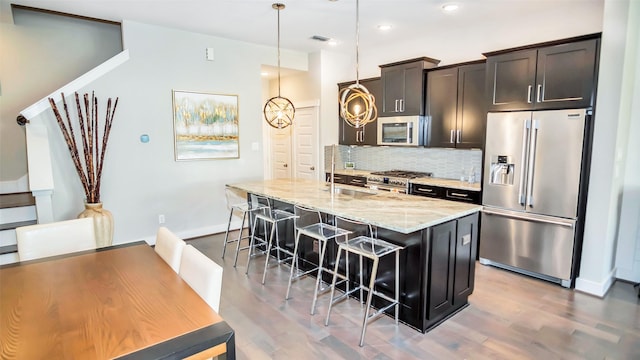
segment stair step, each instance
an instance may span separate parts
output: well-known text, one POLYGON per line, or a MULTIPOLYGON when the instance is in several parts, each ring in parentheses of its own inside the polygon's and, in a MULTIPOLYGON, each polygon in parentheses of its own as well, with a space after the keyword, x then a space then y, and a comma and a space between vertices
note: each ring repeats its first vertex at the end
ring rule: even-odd
POLYGON ((36 205, 31 205, 29 206, 24 206, 4 208, 0 208, 0 224, 8 224, 26 221, 36 220, 37 218, 36 205))
POLYGON ((37 220, 26 220, 28 221, 11 222, 13 223, 0 224, 0 231, 9 230, 11 230, 19 227, 37 224, 37 220))
POLYGON ((0 246, 0 255, 8 254, 13 253, 17 253, 18 250, 17 245, 9 245, 5 246, 0 246))
POLYGON ((35 199, 31 192, 19 192, 21 193, 16 193, 0 194, 0 208, 8 208, 26 206, 30 206, 35 205, 35 199))

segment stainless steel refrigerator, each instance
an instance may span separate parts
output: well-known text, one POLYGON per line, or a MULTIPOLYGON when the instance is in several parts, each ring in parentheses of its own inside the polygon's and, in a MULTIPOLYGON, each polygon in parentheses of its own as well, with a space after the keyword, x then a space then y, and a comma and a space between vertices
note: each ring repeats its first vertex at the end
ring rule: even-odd
POLYGON ((573 286, 581 246, 583 211, 586 192, 584 184, 587 174, 588 147, 584 145, 589 133, 584 130, 590 118, 588 109, 495 113, 488 113, 485 151, 483 189, 483 202, 484 208, 481 220, 480 263, 494 265, 559 283, 566 287, 573 286))

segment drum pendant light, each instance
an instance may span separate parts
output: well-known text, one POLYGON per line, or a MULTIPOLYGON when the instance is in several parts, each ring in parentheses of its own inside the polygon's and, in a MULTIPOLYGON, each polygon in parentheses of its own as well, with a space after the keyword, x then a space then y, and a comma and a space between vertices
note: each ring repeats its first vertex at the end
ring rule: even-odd
POLYGON ((264 106, 263 112, 266 122, 272 127, 280 129, 285 128, 292 124, 295 114, 295 108, 292 102, 287 98, 281 96, 280 93, 280 10, 284 9, 285 5, 281 3, 275 3, 271 5, 273 9, 277 10, 278 16, 278 41, 277 45, 278 53, 278 95, 269 99, 264 106))
POLYGON ((375 98, 366 87, 359 83, 359 1, 356 0, 356 82, 348 87, 341 90, 339 94, 339 104, 341 117, 351 126, 355 128, 360 128, 373 121, 377 118, 377 109, 375 105, 375 98))

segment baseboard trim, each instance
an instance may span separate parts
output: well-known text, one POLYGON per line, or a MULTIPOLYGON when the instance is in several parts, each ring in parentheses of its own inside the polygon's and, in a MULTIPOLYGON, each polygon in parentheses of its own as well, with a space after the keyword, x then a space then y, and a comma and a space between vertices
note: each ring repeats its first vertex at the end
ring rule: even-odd
POLYGON ((582 292, 602 298, 605 296, 608 291, 615 281, 616 268, 614 268, 603 281, 597 282, 579 277, 576 279, 575 290, 582 292))

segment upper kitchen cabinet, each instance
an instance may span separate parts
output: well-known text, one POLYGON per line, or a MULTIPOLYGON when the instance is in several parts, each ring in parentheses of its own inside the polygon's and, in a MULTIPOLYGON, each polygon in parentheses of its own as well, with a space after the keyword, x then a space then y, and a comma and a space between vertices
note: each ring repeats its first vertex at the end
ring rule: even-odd
POLYGON ((579 108, 592 106, 596 75, 596 65, 598 50, 599 34, 548 43, 544 46, 533 46, 517 51, 503 51, 487 53, 487 83, 488 111, 536 110, 547 109, 579 108))
POLYGON ((423 57, 384 65, 380 65, 381 70, 382 92, 382 105, 378 109, 380 116, 424 115, 424 101, 425 81, 423 70, 437 66, 439 60, 423 57))
POLYGON ((486 120, 485 97, 485 65, 484 61, 448 67, 436 70, 429 70, 427 74, 426 113, 429 122, 427 134, 427 145, 431 147, 472 148, 482 148, 484 143, 484 136, 486 120))
MULTIPOLYGON (((357 129, 347 124, 347 122, 340 116, 340 112, 338 108, 339 122, 339 144, 344 145, 376 145, 377 141, 377 119, 363 127, 357 129)), ((378 113, 380 112, 381 86, 381 80, 379 77, 360 80, 359 83, 366 87, 374 97, 378 113)), ((355 81, 352 81, 338 84, 339 92, 343 89, 355 83, 355 81)), ((358 99, 349 104, 353 106, 360 105, 358 99)))

